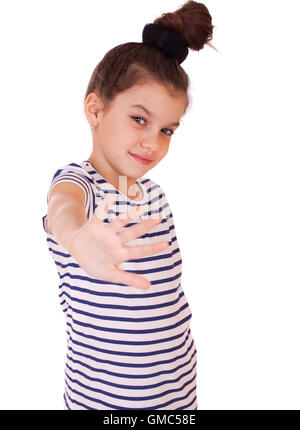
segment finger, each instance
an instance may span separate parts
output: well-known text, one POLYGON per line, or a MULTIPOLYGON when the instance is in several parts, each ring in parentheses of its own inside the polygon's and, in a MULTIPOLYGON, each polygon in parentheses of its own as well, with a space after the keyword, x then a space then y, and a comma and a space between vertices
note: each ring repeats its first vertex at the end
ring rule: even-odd
POLYGON ((132 218, 130 217, 128 217, 121 219, 118 217, 117 217, 112 221, 110 222, 109 227, 113 232, 118 233, 123 227, 132 222, 132 218))
POLYGON ((151 286, 151 282, 145 278, 141 276, 134 273, 125 271, 117 267, 114 267, 109 273, 109 281, 115 283, 120 283, 137 288, 142 289, 144 290, 149 288, 151 286))
POLYGON ((145 213, 143 208, 139 207, 140 208, 132 208, 127 211, 123 212, 112 221, 110 223, 110 228, 115 232, 119 232, 119 230, 126 225, 132 222, 132 221, 145 213))
POLYGON ((169 242, 165 241, 163 242, 159 242, 152 244, 143 245, 131 246, 125 245, 127 253, 127 256, 128 260, 135 259, 155 254, 168 248, 169 246, 169 242))
POLYGON ((111 195, 107 194, 101 201, 95 211, 95 219, 98 221, 103 222, 103 221, 106 217, 108 211, 114 202, 115 201, 115 197, 111 195))
POLYGON ((137 238, 141 236, 158 224, 162 221, 162 218, 148 218, 148 219, 140 223, 136 223, 135 225, 131 226, 128 228, 119 232, 119 237, 121 240, 123 244, 127 242, 137 238))
POLYGON ((130 206, 128 207, 127 207, 126 211, 120 214, 120 216, 121 218, 126 216, 131 218, 134 219, 135 219, 145 214, 145 208, 142 206, 136 206, 134 207, 130 206))

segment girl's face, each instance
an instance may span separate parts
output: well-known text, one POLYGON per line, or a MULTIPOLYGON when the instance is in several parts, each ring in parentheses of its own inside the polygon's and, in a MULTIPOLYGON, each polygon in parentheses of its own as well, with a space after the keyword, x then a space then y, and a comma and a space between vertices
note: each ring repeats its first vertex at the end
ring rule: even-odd
POLYGON ((102 175, 118 189, 119 176, 126 176, 129 186, 134 183, 136 179, 143 176, 163 159, 168 151, 172 135, 178 126, 186 105, 186 96, 178 92, 172 96, 163 85, 152 82, 141 85, 137 85, 124 92, 117 95, 107 112, 103 113, 101 109, 101 99, 94 93, 89 94, 85 102, 85 113, 90 125, 94 126, 93 139, 93 151, 89 160, 102 175), (130 154, 134 154, 150 159, 150 163, 144 163, 130 154), (99 120, 96 119, 99 113, 99 120))

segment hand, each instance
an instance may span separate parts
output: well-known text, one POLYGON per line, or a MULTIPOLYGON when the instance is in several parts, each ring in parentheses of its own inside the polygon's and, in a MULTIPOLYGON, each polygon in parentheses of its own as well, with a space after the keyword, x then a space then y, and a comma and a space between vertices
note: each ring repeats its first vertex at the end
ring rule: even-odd
POLYGON ((103 222, 110 207, 116 199, 106 196, 100 203, 92 217, 81 227, 73 232, 70 241, 70 253, 76 260, 82 269, 95 278, 114 283, 120 283, 142 289, 147 289, 151 286, 151 282, 142 276, 122 270, 117 266, 122 262, 155 254, 165 249, 169 246, 168 242, 159 242, 153 244, 130 246, 124 244, 144 234, 149 230, 160 223, 162 219, 151 217, 144 221, 126 228, 121 231, 122 227, 128 224, 135 218, 144 213, 143 208, 134 209, 130 212, 128 212, 129 216, 122 214, 122 220, 119 214, 115 219, 108 223, 103 222))

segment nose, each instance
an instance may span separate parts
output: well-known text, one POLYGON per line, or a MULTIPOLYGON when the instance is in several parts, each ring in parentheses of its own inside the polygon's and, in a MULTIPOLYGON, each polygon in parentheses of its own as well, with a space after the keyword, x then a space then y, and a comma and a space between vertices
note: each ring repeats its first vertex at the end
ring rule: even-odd
POLYGON ((149 155, 149 156, 154 154, 157 153, 157 152, 159 148, 159 138, 153 135, 148 135, 150 136, 145 137, 141 140, 140 145, 144 152, 145 153, 149 155))

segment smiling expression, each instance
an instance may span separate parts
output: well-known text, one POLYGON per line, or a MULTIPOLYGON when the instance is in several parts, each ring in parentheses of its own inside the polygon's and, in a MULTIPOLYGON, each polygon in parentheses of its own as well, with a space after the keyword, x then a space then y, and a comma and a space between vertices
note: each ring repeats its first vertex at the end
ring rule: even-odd
POLYGON ((89 159, 94 166, 102 175, 106 179, 118 189, 119 176, 127 176, 128 186, 135 183, 136 179, 142 177, 148 171, 157 165, 167 154, 172 135, 178 127, 186 106, 186 96, 181 93, 169 93, 165 87, 152 81, 141 85, 137 85, 117 95, 111 104, 109 110, 104 113, 101 109, 101 100, 96 93, 90 93, 85 101, 85 114, 90 124, 94 125, 93 138, 93 151, 89 159), (99 121, 96 121, 98 112, 100 114, 99 121), (137 157, 144 157, 151 161, 144 160, 137 157))

